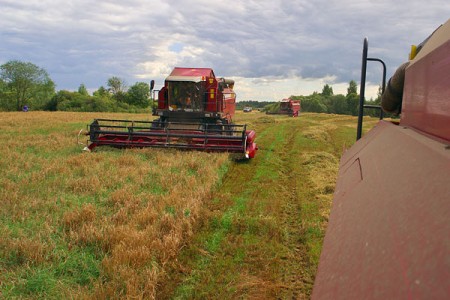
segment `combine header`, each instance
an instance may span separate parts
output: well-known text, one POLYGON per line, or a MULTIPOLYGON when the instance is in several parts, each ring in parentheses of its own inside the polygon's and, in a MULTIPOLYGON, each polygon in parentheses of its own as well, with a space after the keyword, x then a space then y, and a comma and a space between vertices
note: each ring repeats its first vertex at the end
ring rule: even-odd
POLYGON ((140 121, 97 119, 88 126, 89 144, 85 149, 90 150, 103 145, 121 148, 142 147, 150 147, 171 148, 240 153, 247 158, 253 158, 257 150, 255 142, 255 131, 247 129, 246 125, 236 125, 231 121, 235 113, 236 98, 233 90, 234 81, 215 77, 213 70, 208 68, 175 68, 165 81, 164 87, 158 92, 158 106, 152 113, 159 118, 152 121, 140 121))
POLYGON ((450 19, 420 45, 412 48, 409 61, 398 68, 388 83, 381 100, 384 111, 400 114, 399 123, 381 119, 374 128, 361 138, 363 108, 377 108, 364 104, 366 66, 368 61, 378 61, 385 65, 380 59, 367 57, 368 41, 364 40, 361 78, 360 107, 357 141, 342 157, 330 216, 311 299, 450 299, 450 159, 450 19))

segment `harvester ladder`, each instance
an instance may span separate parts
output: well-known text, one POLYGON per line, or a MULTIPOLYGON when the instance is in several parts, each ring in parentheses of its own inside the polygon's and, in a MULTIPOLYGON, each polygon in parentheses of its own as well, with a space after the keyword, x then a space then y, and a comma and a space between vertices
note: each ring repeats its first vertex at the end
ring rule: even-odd
POLYGON ((362 133, 362 126, 363 120, 364 108, 374 109, 378 109, 380 112, 379 118, 382 120, 384 116, 381 106, 377 105, 365 105, 365 91, 366 81, 367 61, 376 61, 381 63, 383 68, 382 80, 382 84, 381 88, 383 93, 384 93, 386 81, 386 66, 384 62, 380 59, 376 58, 368 58, 368 40, 369 39, 365 38, 363 44, 363 45, 361 76, 360 92, 359 107, 358 120, 357 131, 357 135, 356 140, 360 140, 362 133))

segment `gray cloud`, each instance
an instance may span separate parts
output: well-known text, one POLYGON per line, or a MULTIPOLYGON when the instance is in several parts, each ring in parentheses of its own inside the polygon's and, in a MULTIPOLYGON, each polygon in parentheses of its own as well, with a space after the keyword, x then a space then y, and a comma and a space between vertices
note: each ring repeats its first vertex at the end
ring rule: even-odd
MULTIPOLYGON (((30 61, 47 70, 59 89, 75 89, 82 83, 93 89, 105 84, 110 76, 120 76, 130 83, 154 78, 161 81, 174 66, 212 67, 218 76, 247 78, 253 82, 267 83, 274 79, 316 79, 322 83, 325 77, 337 84, 359 79, 362 43, 364 37, 369 37, 369 56, 378 56, 386 61, 389 75, 406 59, 411 44, 418 44, 450 16, 450 7, 446 0, 411 1, 363 0, 306 1, 302 0, 218 1, 157 0, 107 1, 64 1, 56 0, 19 2, 0 0, 0 64, 12 59, 30 61)), ((369 79, 375 83, 379 82, 379 70, 375 67, 369 67, 369 79)), ((250 88, 245 95, 252 98, 250 88)))

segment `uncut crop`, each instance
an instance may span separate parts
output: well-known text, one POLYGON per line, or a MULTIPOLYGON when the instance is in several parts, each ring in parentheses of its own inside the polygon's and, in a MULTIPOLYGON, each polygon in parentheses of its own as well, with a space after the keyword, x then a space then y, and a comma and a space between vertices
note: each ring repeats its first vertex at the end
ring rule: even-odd
POLYGON ((80 150, 84 147, 76 143, 77 132, 95 117, 112 118, 148 119, 147 115, 124 115, 30 112, 26 113, 0 113, 0 138, 3 142, 0 151, 0 236, 0 298, 142 298, 154 298, 157 284, 165 279, 167 266, 176 264, 176 256, 205 218, 203 206, 227 169, 229 160, 227 154, 219 154, 151 149, 122 150, 107 148, 88 153, 80 150))

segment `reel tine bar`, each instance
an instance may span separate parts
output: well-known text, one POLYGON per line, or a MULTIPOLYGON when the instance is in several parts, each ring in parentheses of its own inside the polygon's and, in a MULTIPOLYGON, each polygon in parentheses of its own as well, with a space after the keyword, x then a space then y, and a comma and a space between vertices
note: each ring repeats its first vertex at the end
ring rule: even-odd
POLYGON ((246 125, 244 125, 183 123, 169 122, 163 127, 157 127, 155 121, 135 121, 123 120, 95 119, 89 126, 90 143, 89 147, 91 150, 97 146, 106 145, 121 148, 144 147, 160 147, 202 150, 211 151, 224 151, 240 153, 245 152, 246 125))

